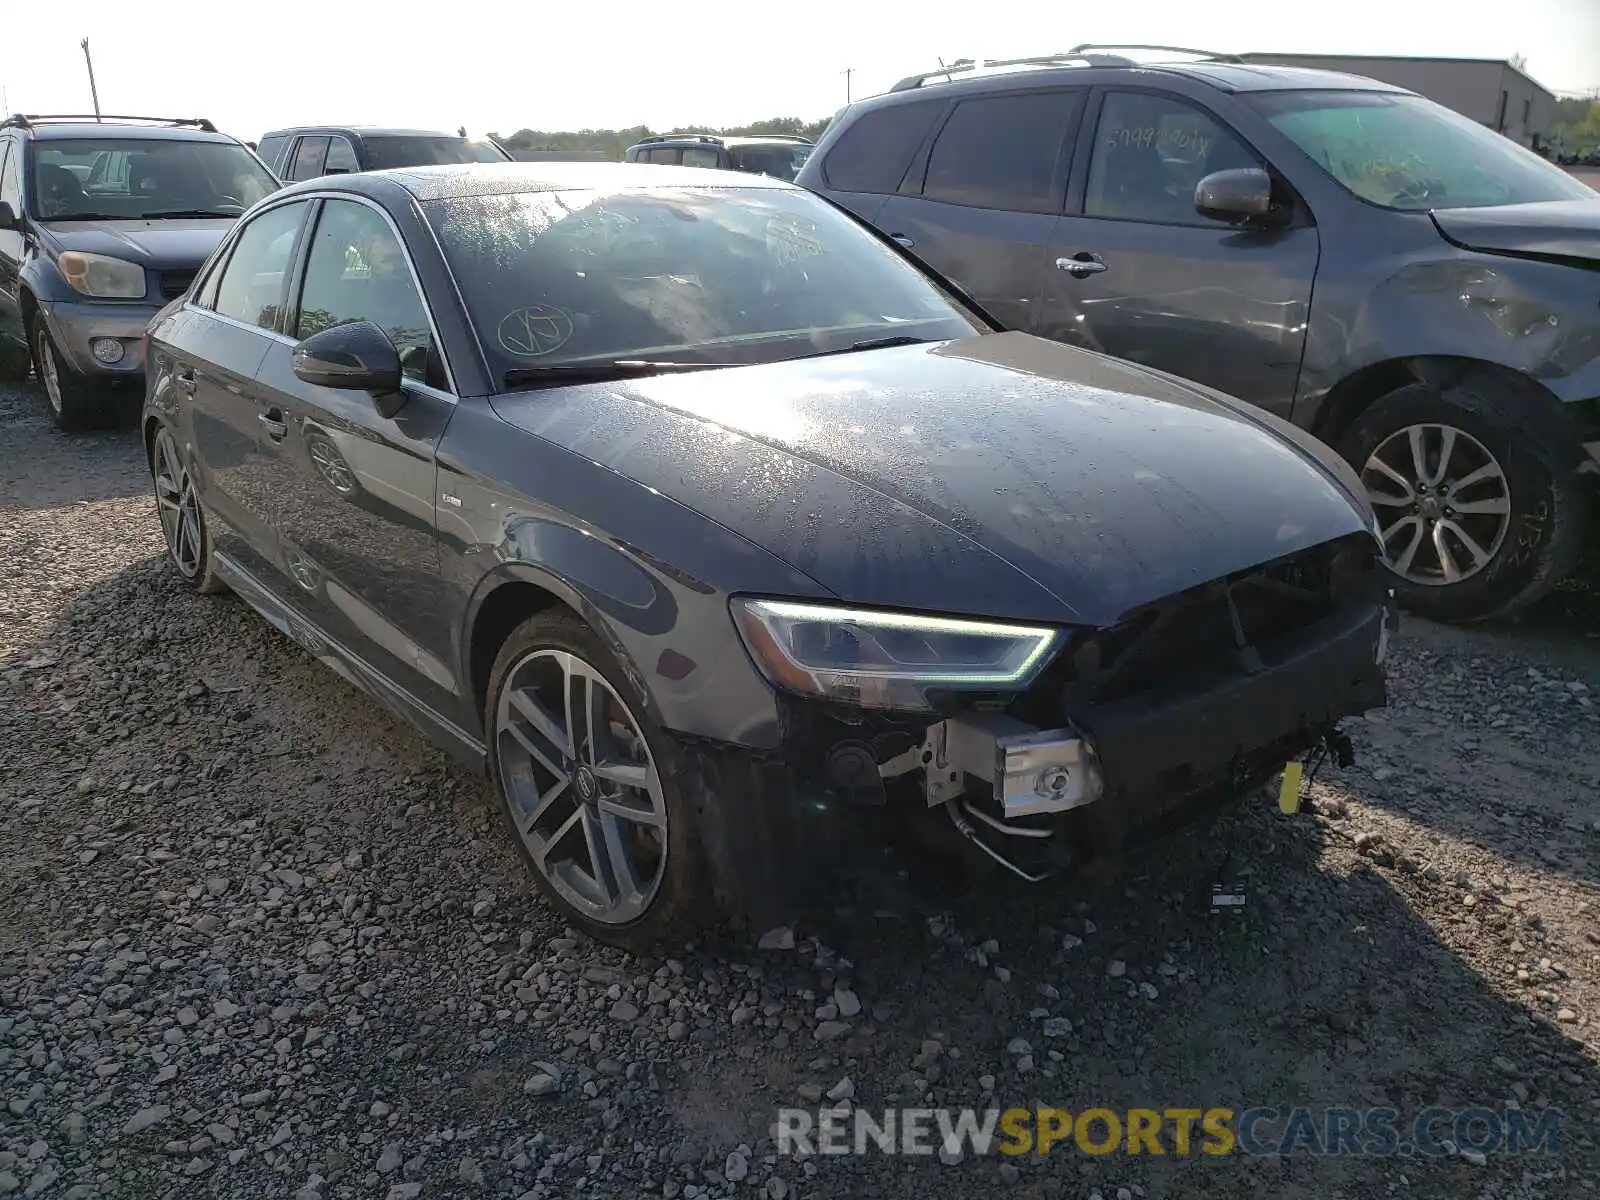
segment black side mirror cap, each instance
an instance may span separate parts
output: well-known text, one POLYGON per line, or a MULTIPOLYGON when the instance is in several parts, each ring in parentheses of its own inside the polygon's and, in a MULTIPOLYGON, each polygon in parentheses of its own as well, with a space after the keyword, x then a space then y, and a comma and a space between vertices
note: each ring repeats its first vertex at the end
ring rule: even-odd
POLYGON ((373 323, 361 321, 333 326, 304 339, 293 351, 292 368, 297 378, 315 386, 346 390, 366 391, 378 397, 390 396, 400 389, 402 374, 400 355, 389 337, 373 323))
POLYGON ((1202 216, 1234 224, 1265 224, 1275 215, 1272 178, 1267 171, 1258 167, 1218 170, 1203 177, 1196 186, 1194 197, 1195 208, 1202 216))
POLYGON ((14 230, 20 227, 18 216, 10 203, 6 201, 0 201, 0 230, 14 230))

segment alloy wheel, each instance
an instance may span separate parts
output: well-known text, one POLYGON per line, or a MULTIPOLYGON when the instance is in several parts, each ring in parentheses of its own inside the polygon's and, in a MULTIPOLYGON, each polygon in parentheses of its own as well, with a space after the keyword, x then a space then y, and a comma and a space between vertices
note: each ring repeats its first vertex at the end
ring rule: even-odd
POLYGON ((1502 546, 1511 524, 1512 510, 1509 482, 1499 461, 1481 442, 1463 430, 1444 424, 1414 424, 1395 431, 1374 449, 1362 469, 1362 482, 1379 521, 1387 565, 1406 581, 1423 586, 1453 585, 1474 577, 1486 567, 1502 546))
POLYGON ((617 926, 635 920, 647 910, 664 880, 667 854, 667 811, 659 773, 637 718, 595 667, 565 650, 543 649, 530 652, 507 673, 497 708, 495 735, 501 785, 514 825, 537 870, 563 899, 596 922, 617 926))
POLYGON ((153 456, 153 474, 159 512, 170 556, 185 579, 195 579, 202 566, 202 517, 193 481, 170 433, 164 427, 156 434, 153 456))
POLYGON ((59 365, 51 339, 41 325, 37 346, 37 356, 40 379, 51 407, 58 416, 62 413, 64 404, 59 365))

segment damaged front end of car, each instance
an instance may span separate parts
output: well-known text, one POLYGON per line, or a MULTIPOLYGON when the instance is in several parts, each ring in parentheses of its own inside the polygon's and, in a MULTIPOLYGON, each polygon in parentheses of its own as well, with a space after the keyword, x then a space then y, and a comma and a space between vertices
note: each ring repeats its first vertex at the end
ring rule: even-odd
MULTIPOLYGON (((824 607, 748 601, 737 617, 752 656, 790 698, 784 756, 788 798, 823 826, 850 808, 876 809, 926 831, 918 840, 962 846, 1030 883, 1117 851, 1131 840, 1169 829, 1262 788, 1293 761, 1326 749, 1347 762, 1350 749, 1338 723, 1386 704, 1384 658, 1397 614, 1369 535, 1342 537, 1140 607, 1109 628, 1052 629, 904 616, 887 634, 871 626, 886 614, 828 611, 824 607)), ((750 830, 756 841, 779 842, 790 857, 806 833, 750 830)), ((758 854, 764 875, 779 869, 770 854, 758 854)))

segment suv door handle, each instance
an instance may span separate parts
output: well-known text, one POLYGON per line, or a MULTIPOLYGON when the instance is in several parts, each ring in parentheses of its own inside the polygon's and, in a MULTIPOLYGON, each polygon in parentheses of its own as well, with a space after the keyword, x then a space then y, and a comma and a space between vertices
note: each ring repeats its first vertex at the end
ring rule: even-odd
POLYGON ((258 420, 266 431, 269 438, 276 442, 284 439, 288 431, 288 427, 281 409, 275 407, 258 414, 258 420))
POLYGON ((912 248, 915 244, 913 239, 906 235, 898 233, 890 234, 890 239, 903 248, 912 248))
POLYGON ((1096 255, 1089 252, 1081 252, 1071 257, 1060 257, 1055 260, 1055 267, 1070 274, 1076 278, 1084 278, 1090 275, 1107 271, 1107 265, 1096 255))

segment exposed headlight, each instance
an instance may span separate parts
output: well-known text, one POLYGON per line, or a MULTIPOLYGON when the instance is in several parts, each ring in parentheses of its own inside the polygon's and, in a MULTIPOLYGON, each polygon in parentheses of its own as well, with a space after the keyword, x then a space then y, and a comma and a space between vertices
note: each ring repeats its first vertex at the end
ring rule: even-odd
POLYGON ((57 259, 58 268, 65 281, 75 290, 90 297, 141 299, 145 296, 147 289, 144 269, 136 264, 108 256, 78 252, 64 252, 57 259))
POLYGON ((774 685, 800 694, 876 708, 924 710, 930 707, 924 693, 929 689, 1007 690, 1025 687, 1048 660, 1059 634, 1054 629, 967 619, 846 608, 820 604, 737 598, 731 605, 736 624, 755 661, 774 685))

